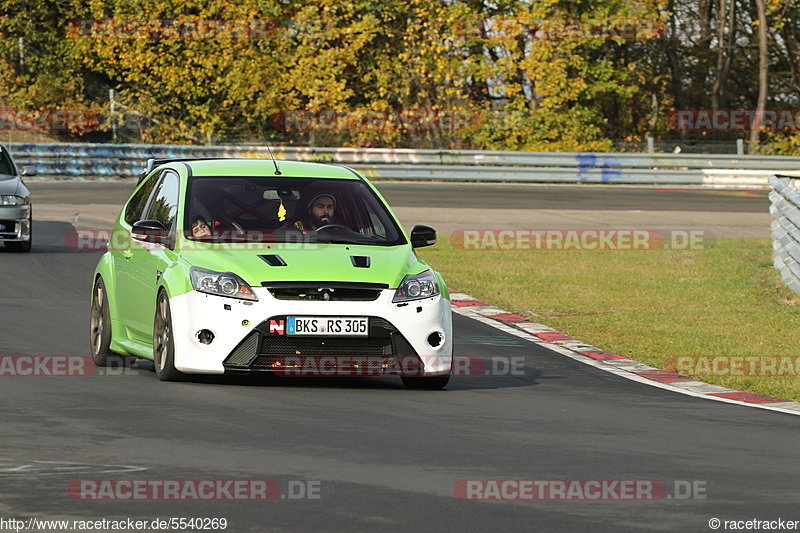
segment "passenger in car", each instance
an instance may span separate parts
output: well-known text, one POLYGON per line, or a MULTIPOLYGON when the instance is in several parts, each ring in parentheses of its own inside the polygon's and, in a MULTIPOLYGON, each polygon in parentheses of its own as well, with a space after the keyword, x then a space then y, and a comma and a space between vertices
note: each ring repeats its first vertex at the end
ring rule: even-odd
POLYGON ((196 238, 211 237, 212 235, 211 229, 204 218, 205 217, 199 216, 194 216, 192 219, 191 230, 192 232, 192 236, 196 238))

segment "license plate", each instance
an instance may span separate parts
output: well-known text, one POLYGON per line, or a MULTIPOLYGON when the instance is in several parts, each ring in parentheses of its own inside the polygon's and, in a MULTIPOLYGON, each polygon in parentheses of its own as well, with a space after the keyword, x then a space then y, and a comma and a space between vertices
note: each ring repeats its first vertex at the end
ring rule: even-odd
POLYGON ((287 335, 326 336, 368 336, 368 317, 312 317, 287 317, 287 335))

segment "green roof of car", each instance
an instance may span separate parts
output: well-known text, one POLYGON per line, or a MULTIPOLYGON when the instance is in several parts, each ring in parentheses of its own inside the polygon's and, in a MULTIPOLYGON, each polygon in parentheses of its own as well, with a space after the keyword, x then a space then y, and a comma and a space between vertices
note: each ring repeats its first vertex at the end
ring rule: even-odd
POLYGON ((283 177, 325 178, 340 179, 349 179, 356 180, 360 179, 353 171, 345 167, 333 165, 307 162, 287 161, 264 159, 219 159, 213 160, 184 161, 180 163, 171 163, 175 165, 185 164, 190 167, 192 177, 226 176, 241 176, 245 177, 260 176, 271 177, 275 176, 275 164, 276 162, 283 177))

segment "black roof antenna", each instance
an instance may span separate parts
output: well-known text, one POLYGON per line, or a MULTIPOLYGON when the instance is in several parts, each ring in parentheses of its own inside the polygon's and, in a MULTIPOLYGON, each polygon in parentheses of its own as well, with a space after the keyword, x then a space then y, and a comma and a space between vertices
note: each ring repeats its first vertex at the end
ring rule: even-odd
POLYGON ((276 161, 271 151, 271 149, 268 144, 267 148, 275 168, 275 175, 280 175, 282 174, 279 169, 276 161))

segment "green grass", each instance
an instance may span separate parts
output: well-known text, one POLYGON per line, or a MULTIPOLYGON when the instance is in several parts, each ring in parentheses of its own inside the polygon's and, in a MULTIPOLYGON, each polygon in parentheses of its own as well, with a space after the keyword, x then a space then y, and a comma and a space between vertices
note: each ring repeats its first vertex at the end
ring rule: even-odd
MULTIPOLYGON (((531 318, 600 348, 636 359, 654 367, 676 370, 668 359, 684 355, 721 356, 797 356, 800 352, 800 297, 785 287, 771 262, 771 243, 769 239, 716 239, 711 247, 701 250, 593 251, 491 251, 454 249, 445 236, 436 246, 420 250, 420 255, 444 276, 449 286, 512 312, 535 312, 531 318)), ((700 380, 736 389, 800 401, 800 376, 735 378, 697 376, 700 380)))

